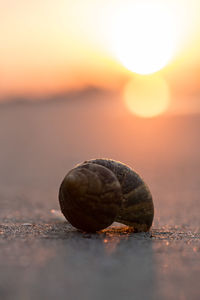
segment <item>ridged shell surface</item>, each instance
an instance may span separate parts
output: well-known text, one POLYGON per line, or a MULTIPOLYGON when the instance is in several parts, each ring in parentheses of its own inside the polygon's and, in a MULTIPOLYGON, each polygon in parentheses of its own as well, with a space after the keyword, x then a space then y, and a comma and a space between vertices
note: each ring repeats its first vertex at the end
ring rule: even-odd
POLYGON ((153 203, 152 196, 148 187, 140 176, 128 166, 120 162, 112 160, 106 159, 94 159, 86 162, 91 163, 98 164, 105 167, 114 173, 120 183, 123 197, 121 207, 118 214, 114 220, 129 226, 133 227, 135 232, 148 231, 152 225, 154 214, 154 207, 153 203))

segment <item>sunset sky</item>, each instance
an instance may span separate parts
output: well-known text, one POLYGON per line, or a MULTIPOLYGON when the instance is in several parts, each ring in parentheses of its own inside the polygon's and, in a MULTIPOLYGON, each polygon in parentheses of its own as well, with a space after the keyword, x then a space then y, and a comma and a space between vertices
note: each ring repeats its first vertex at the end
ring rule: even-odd
MULTIPOLYGON (((94 0, 57 0, 31 1, 20 0, 16 1, 9 0, 0 2, 0 99, 19 96, 35 97, 58 93, 74 89, 79 89, 89 86, 118 90, 127 95, 128 85, 131 81, 138 88, 138 81, 143 87, 143 78, 145 87, 149 76, 151 81, 155 73, 155 81, 159 83, 160 94, 161 98, 166 98, 166 88, 170 98, 169 110, 176 112, 200 112, 200 2, 196 0, 170 0, 166 1, 160 0, 137 1, 123 0, 100 1, 94 0), (164 90, 162 88, 161 80, 164 85, 164 90), (165 91, 165 95, 161 94, 165 91)), ((134 89, 133 94, 140 98, 140 91, 134 89)), ((166 103, 162 103, 160 107, 164 109, 166 103)), ((154 91, 151 98, 155 97, 154 91)))

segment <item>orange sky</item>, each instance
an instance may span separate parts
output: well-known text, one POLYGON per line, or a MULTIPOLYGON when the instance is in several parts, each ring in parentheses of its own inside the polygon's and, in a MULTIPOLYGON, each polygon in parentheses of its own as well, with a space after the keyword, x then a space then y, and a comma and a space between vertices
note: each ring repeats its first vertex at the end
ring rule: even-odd
MULTIPOLYGON (((120 13, 120 7, 126 8, 130 1, 115 0, 107 1, 87 0, 83 1, 79 0, 72 1, 68 0, 46 0, 42 1, 38 0, 31 1, 20 0, 16 1, 8 0, 0 2, 0 98, 21 95, 44 95, 68 90, 72 88, 79 88, 89 85, 111 88, 121 88, 128 79, 134 77, 134 73, 130 72, 112 52, 112 37, 117 33, 113 31, 113 21, 116 12, 120 13)), ((195 107, 199 107, 200 89, 200 23, 198 16, 200 5, 198 0, 191 0, 163 1, 158 1, 168 7, 173 13, 177 22, 173 25, 175 30, 179 29, 177 35, 178 41, 174 55, 165 67, 158 72, 166 79, 176 100, 172 109, 176 110, 176 106, 180 99, 190 97, 194 103, 195 107)), ((148 3, 155 3, 156 0, 149 0, 148 3)), ((187 100, 181 100, 187 107, 187 100)), ((133 38, 130 29, 130 40, 133 38)), ((138 2, 133 0, 132 4, 138 2)), ((125 16, 121 21, 124 22, 125 16)))

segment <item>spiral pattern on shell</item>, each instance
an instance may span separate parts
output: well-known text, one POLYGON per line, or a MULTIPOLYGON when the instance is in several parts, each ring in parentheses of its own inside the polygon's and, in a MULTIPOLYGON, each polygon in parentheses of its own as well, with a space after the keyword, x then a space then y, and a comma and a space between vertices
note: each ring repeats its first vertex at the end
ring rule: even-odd
POLYGON ((120 162, 108 159, 94 159, 86 162, 89 163, 93 163, 101 165, 107 168, 113 172, 119 181, 121 186, 122 194, 122 204, 119 212, 115 220, 116 221, 132 227, 133 227, 135 232, 148 231, 152 225, 153 220, 154 216, 154 207, 153 203, 152 196, 148 187, 140 176, 128 166, 120 162))
POLYGON ((77 228, 84 231, 93 232, 103 229, 111 225, 114 221, 119 222, 132 227, 135 232, 148 231, 152 225, 154 214, 154 209, 152 197, 149 189, 140 176, 134 171, 123 163, 108 159, 92 159, 76 166, 65 177, 60 187, 59 194, 59 199, 61 210, 68 221, 77 228))
POLYGON ((60 187, 59 194, 59 200, 62 212, 68 221, 75 227, 83 231, 92 232, 98 231, 107 227, 113 223, 115 218, 117 215, 121 206, 122 196, 120 184, 113 172, 101 165, 88 163, 85 163, 76 167, 69 172, 64 179, 60 187))

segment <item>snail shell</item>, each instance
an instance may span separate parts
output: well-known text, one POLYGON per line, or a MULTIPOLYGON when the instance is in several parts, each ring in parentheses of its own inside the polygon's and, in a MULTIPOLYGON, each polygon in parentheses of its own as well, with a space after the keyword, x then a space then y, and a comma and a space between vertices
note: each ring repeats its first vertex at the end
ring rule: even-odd
POLYGON ((61 184, 59 192, 59 199, 61 210, 68 221, 75 227, 81 230, 89 232, 95 232, 110 226, 114 221, 120 210, 122 199, 122 195, 120 183, 112 171, 100 164, 97 164, 93 163, 85 163, 74 168, 67 174, 61 184))
POLYGON ((122 163, 113 160, 105 159, 94 159, 86 162, 91 163, 98 164, 105 167, 114 173, 120 183, 123 197, 121 207, 115 219, 115 221, 122 223, 129 226, 133 227, 135 232, 148 231, 152 225, 154 214, 154 207, 153 203, 152 196, 148 187, 139 175, 129 167, 122 163))

